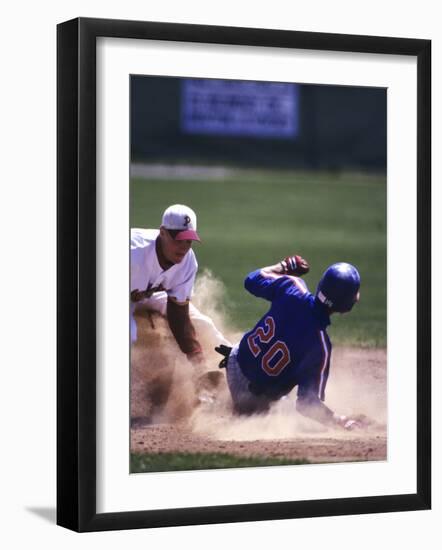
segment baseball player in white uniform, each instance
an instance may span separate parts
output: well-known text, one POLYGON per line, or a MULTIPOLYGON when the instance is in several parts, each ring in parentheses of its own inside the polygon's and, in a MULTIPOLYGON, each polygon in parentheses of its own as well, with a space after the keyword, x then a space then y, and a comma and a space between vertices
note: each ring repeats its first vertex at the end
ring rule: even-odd
POLYGON ((163 215, 160 230, 131 228, 131 342, 137 341, 137 327, 134 315, 137 304, 141 302, 150 309, 166 316, 171 330, 182 352, 193 362, 199 362, 203 360, 202 348, 198 340, 194 325, 210 332, 215 342, 226 342, 225 338, 216 328, 212 320, 200 312, 190 302, 198 265, 192 246, 194 241, 201 241, 197 232, 197 222, 195 212, 187 206, 176 204, 167 208, 163 215))

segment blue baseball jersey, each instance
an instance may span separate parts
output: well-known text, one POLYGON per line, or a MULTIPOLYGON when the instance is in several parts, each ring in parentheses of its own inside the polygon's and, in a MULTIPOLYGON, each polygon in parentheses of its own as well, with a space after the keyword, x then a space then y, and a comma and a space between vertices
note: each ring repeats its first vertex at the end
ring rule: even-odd
POLYGON ((314 295, 310 293, 304 281, 298 277, 270 275, 258 270, 249 274, 245 281, 245 288, 254 295, 265 299, 271 302, 270 309, 258 322, 253 329, 246 333, 240 341, 238 353, 238 363, 243 373, 250 381, 250 389, 253 393, 260 394, 276 399, 290 392, 294 387, 298 385, 298 398, 311 402, 324 401, 326 385, 330 367, 331 343, 325 329, 330 323, 330 318, 323 305, 315 301, 314 295))

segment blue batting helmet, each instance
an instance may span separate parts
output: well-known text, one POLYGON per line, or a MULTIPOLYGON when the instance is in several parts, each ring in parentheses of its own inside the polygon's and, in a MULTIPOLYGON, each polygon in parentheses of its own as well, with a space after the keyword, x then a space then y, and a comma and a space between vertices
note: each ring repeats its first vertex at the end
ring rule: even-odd
POLYGON ((318 284, 316 292, 316 299, 334 311, 342 313, 350 311, 358 298, 358 293, 360 286, 360 276, 357 270, 353 265, 344 262, 331 265, 324 273, 318 284))

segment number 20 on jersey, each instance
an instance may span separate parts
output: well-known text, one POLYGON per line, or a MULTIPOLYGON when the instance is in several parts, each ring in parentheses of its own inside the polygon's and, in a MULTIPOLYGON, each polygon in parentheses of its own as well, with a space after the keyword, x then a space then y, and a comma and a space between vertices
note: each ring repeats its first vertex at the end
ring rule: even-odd
POLYGON ((267 316, 264 321, 264 326, 260 326, 252 333, 247 337, 248 346, 253 356, 256 358, 262 353, 262 344, 269 344, 270 346, 261 358, 261 367, 266 374, 270 376, 278 376, 290 362, 290 352, 285 343, 279 339, 273 342, 275 335, 275 322, 272 316, 267 316))

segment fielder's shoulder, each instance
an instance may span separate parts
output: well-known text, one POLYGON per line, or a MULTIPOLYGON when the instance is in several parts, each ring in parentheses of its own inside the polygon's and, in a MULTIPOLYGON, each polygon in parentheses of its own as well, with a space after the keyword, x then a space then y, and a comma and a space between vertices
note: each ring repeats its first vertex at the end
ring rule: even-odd
POLYGON ((159 230, 156 229, 131 228, 131 248, 144 248, 148 247, 153 243, 154 243, 159 234, 159 230))
POLYGON ((187 254, 186 253, 185 260, 185 265, 187 270, 196 273, 198 269, 198 264, 195 253, 191 248, 187 254))

